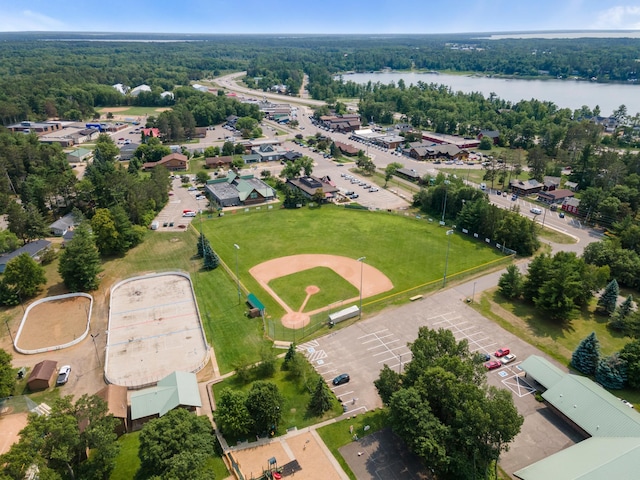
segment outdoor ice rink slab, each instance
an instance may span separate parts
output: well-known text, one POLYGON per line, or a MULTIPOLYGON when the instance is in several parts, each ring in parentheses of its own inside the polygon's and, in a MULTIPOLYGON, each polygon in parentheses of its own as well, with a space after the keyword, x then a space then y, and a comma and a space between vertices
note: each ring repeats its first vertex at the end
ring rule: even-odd
POLYGON ((186 273, 170 272, 135 277, 122 281, 112 287, 111 292, 105 368, 105 377, 107 382, 134 388, 155 384, 160 379, 174 371, 198 372, 208 360, 208 350, 190 278, 186 273))

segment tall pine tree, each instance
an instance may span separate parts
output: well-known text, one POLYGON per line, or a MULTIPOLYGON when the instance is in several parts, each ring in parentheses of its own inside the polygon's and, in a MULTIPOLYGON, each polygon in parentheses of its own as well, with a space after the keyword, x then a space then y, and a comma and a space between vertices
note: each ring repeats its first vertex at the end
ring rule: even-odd
POLYGON ((602 311, 606 314, 610 316, 614 313, 616 309, 619 292, 619 287, 615 277, 605 288, 597 303, 597 308, 602 311))
POLYGON ((617 352, 612 355, 604 358, 599 361, 595 374, 595 380, 607 389, 623 389, 627 381, 627 369, 628 371, 627 361, 621 358, 617 352))
POLYGON ((86 221, 75 228, 73 238, 65 247, 62 251, 59 262, 58 271, 68 289, 73 292, 82 291, 89 291, 97 289, 100 282, 97 274, 102 270, 99 252, 96 246, 95 239, 86 221))
POLYGON ((571 365, 579 371, 590 376, 594 374, 598 365, 599 359, 599 343, 594 331, 588 336, 582 340, 572 355, 571 365))

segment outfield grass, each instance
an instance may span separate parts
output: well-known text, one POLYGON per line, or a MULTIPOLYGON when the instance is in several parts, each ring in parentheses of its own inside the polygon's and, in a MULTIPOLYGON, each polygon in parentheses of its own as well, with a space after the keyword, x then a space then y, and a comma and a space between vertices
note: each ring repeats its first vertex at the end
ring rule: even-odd
POLYGON ((341 447, 353 441, 353 434, 357 434, 359 439, 379 431, 388 426, 387 410, 380 409, 368 412, 363 415, 356 416, 352 419, 350 418, 319 428, 317 432, 333 455, 350 478, 356 480, 355 476, 342 456, 339 451, 341 447), (370 427, 366 432, 364 429, 365 425, 370 427), (350 427, 354 427, 352 434, 350 427))
POLYGON ((324 267, 317 267, 300 272, 277 278, 269 282, 269 286, 276 292, 285 303, 295 311, 312 311, 326 306, 347 298, 354 298, 360 291, 330 268, 324 267), (319 287, 320 291, 315 294, 311 295, 304 309, 300 310, 307 295, 305 289, 311 285, 319 287))
MULTIPOLYGON (((309 365, 309 370, 306 376, 306 381, 297 382, 291 379, 288 372, 281 370, 283 359, 277 359, 276 364, 276 372, 272 378, 258 378, 253 376, 250 383, 242 383, 237 376, 230 377, 212 386, 214 397, 218 399, 223 389, 228 388, 237 391, 242 391, 246 393, 250 390, 253 381, 260 380, 266 381, 276 384, 283 398, 282 417, 277 429, 277 435, 285 434, 288 428, 296 427, 300 429, 342 415, 343 411, 342 406, 333 395, 332 408, 321 416, 311 416, 308 412, 307 407, 312 395, 308 387, 313 388, 320 377, 309 365)), ((237 441, 246 439, 230 438, 225 437, 231 446, 237 441)))
POLYGON ((339 206, 326 205, 318 209, 305 208, 294 210, 276 209, 245 213, 228 213, 223 217, 216 217, 203 223, 203 229, 212 246, 227 265, 235 266, 235 244, 239 245, 238 262, 241 282, 248 291, 255 293, 265 306, 268 314, 277 319, 284 315, 284 311, 259 285, 248 272, 250 268, 268 260, 288 255, 318 253, 344 256, 354 259, 364 256, 368 264, 378 269, 390 279, 394 286, 393 291, 366 299, 365 304, 373 311, 375 303, 391 295, 403 292, 409 297, 409 291, 425 289, 430 285, 436 285, 443 276, 449 242, 447 277, 453 280, 464 272, 481 270, 504 259, 501 253, 461 234, 445 236, 446 229, 426 220, 379 212, 347 210, 339 206))
MULTIPOLYGON (((144 107, 132 106, 123 111, 113 112, 113 115, 126 116, 143 116, 147 115, 152 116, 158 116, 161 112, 156 110, 167 107, 144 107)), ((110 108, 124 108, 122 107, 106 107, 103 109, 99 109, 98 112, 102 114, 108 114, 107 110, 110 108)))

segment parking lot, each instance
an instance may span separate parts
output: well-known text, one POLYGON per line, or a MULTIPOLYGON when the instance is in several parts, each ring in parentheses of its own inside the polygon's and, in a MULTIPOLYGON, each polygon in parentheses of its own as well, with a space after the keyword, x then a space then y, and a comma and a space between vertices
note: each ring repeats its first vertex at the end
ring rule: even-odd
POLYGON ((181 180, 179 174, 172 180, 171 187, 169 194, 169 201, 155 219, 158 223, 157 231, 185 231, 191 222, 196 217, 183 217, 183 211, 188 210, 197 212, 206 208, 208 201, 205 199, 197 200, 195 196, 201 193, 197 190, 188 191, 188 188, 182 186, 181 180))
POLYGON ((515 404, 525 420, 521 433, 512 444, 510 451, 501 456, 501 464, 508 472, 512 472, 571 445, 581 438, 533 397, 534 390, 518 365, 531 354, 546 356, 536 349, 482 316, 464 303, 465 297, 455 290, 447 290, 434 295, 389 311, 384 311, 371 318, 318 339, 299 345, 298 350, 304 353, 343 404, 347 414, 364 412, 381 406, 381 401, 373 384, 384 364, 401 373, 407 362, 411 360, 411 353, 407 344, 414 341, 421 326, 427 326, 432 329, 445 328, 452 331, 457 340, 467 339, 471 351, 491 355, 499 348, 508 347, 517 357, 512 363, 487 372, 488 385, 509 389, 513 394, 515 404), (334 387, 330 381, 341 373, 349 373, 350 382, 334 387))

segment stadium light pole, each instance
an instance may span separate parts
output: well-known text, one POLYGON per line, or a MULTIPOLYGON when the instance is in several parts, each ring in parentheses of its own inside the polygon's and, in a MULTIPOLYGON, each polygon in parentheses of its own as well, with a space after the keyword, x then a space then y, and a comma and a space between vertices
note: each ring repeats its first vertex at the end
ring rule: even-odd
POLYGON ((359 317, 361 320, 362 316, 362 304, 363 282, 363 264, 366 257, 361 257, 356 260, 360 262, 361 268, 360 267, 361 273, 360 277, 359 308, 359 317))
POLYGON ((241 301, 241 294, 239 277, 238 258, 238 252, 240 248, 237 244, 234 244, 235 251, 236 255, 235 254, 236 264, 236 277, 237 283, 238 301, 238 305, 240 305, 241 301))
POLYGON ((446 285, 446 278, 447 274, 448 262, 449 253, 451 236, 454 232, 454 230, 453 229, 446 231, 446 235, 449 237, 448 239, 446 256, 445 261, 445 266, 443 280, 443 287, 447 286, 446 285))

